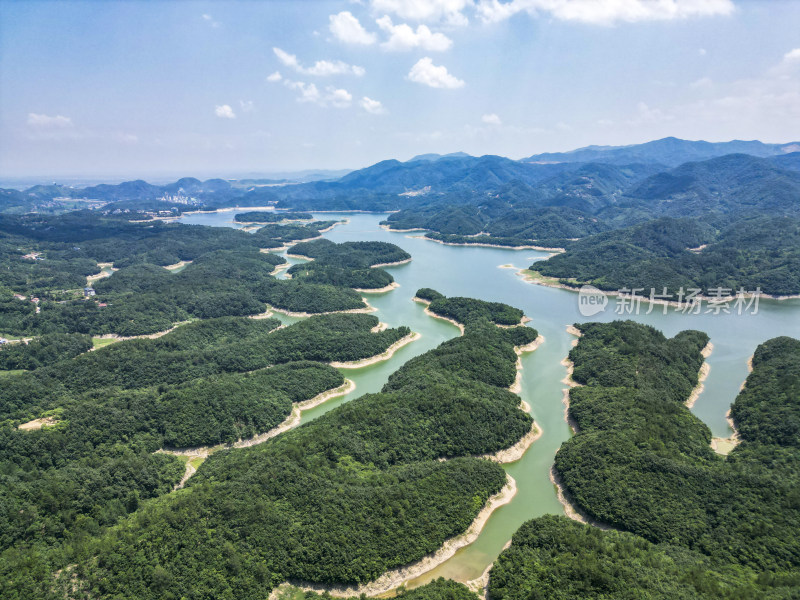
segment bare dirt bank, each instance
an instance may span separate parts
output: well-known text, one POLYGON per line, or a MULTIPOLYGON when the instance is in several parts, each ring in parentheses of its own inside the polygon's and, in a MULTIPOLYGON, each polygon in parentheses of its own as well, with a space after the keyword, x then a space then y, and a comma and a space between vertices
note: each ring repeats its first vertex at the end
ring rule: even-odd
POLYGON ((333 362, 329 365, 335 368, 352 369, 361 368, 387 360, 391 358, 398 349, 422 337, 420 333, 413 332, 405 336, 390 346, 387 350, 380 354, 372 357, 355 361, 343 362, 333 362))
POLYGON ((272 306, 268 307, 273 311, 278 312, 287 316, 299 318, 304 318, 321 315, 330 314, 345 314, 349 313, 353 314, 362 313, 369 313, 376 312, 378 308, 372 307, 364 297, 362 301, 367 305, 363 308, 338 311, 331 311, 318 313, 296 312, 290 311, 272 306))
POLYGON ((386 267, 397 266, 409 263, 413 260, 409 257, 410 258, 394 262, 382 263, 371 265, 370 269, 371 268, 379 268, 386 267))
POLYGON ((180 482, 175 486, 176 490, 182 488, 191 476, 195 473, 196 469, 191 463, 191 459, 206 458, 215 452, 227 450, 234 448, 243 448, 261 444, 278 435, 296 427, 300 424, 301 414, 304 410, 308 410, 334 398, 349 394, 356 389, 356 384, 351 380, 345 378, 345 384, 322 393, 310 399, 294 404, 291 413, 282 423, 268 431, 246 439, 241 439, 231 444, 219 444, 212 446, 202 446, 178 449, 166 448, 159 449, 156 453, 164 453, 176 456, 189 458, 186 463, 186 471, 180 482))
MULTIPOLYGON (((704 390, 704 383, 710 371, 710 365, 704 359, 699 372, 698 382, 685 403, 687 407, 692 409, 700 395, 704 390)), ((702 349, 701 353, 704 358, 705 359, 709 357, 713 351, 713 344, 710 342, 702 349)))
MULTIPOLYGON (((480 242, 476 243, 456 242, 447 242, 430 238, 426 236, 411 236, 417 239, 421 239, 449 246, 467 246, 480 247, 499 248, 509 250, 533 250, 558 254, 565 252, 565 248, 556 248, 532 245, 514 246, 509 246, 505 245, 480 242)), ((398 230, 390 230, 394 231, 398 230)))
POLYGON ((496 509, 510 502, 513 498, 517 491, 516 482, 511 476, 507 475, 507 483, 502 490, 488 499, 486 504, 465 532, 447 540, 443 544, 438 550, 409 565, 388 571, 372 582, 356 586, 325 586, 306 583, 291 583, 303 590, 321 592, 327 591, 332 595, 338 597, 358 596, 363 593, 372 596, 386 593, 398 587, 409 580, 414 579, 433 569, 453 556, 457 550, 474 542, 477 538, 491 515, 496 509))
POLYGON ((608 525, 601 523, 593 519, 583 512, 572 500, 559 475, 554 466, 550 470, 550 481, 556 486, 558 499, 564 508, 564 512, 567 517, 582 523, 591 525, 604 530, 612 529, 608 525))
MULTIPOLYGON (((521 354, 535 351, 545 340, 543 335, 539 334, 535 340, 529 344, 522 346, 515 347, 515 351, 517 355, 516 370, 516 377, 514 383, 508 388, 512 392, 518 394, 521 392, 521 382, 523 366, 521 360, 521 354)), ((531 320, 526 317, 523 317, 522 323, 531 320)))
POLYGON ((399 288, 401 286, 397 282, 393 282, 388 285, 381 288, 370 289, 362 288, 351 288, 355 291, 360 293, 375 294, 379 294, 386 293, 395 289, 399 288))
POLYGON ((421 298, 415 297, 412 298, 412 301, 422 304, 426 306, 424 313, 430 317, 446 321, 457 327, 463 336, 465 330, 463 325, 454 320, 437 314, 432 312, 428 307, 430 301, 421 298))

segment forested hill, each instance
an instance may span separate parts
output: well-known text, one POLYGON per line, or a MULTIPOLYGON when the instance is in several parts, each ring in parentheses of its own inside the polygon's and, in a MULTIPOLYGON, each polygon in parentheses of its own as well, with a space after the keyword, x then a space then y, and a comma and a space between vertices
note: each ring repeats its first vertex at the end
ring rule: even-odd
POLYGON ((775 166, 773 162, 741 154, 735 154, 700 162, 685 164, 675 169, 649 177, 628 191, 626 196, 642 201, 640 207, 649 217, 668 216, 704 216, 710 213, 719 213, 733 219, 740 215, 800 216, 800 172, 788 170, 775 166))
POLYGON ((575 362, 574 379, 584 386, 571 389, 569 411, 578 428, 578 434, 562 445, 556 457, 556 468, 577 507, 622 531, 605 531, 560 517, 547 516, 524 523, 492 568, 488 593, 493 600, 530 600, 532 589, 543 598, 649 598, 660 600, 796 599, 800 585, 800 521, 798 451, 800 424, 800 341, 786 337, 771 339, 756 348, 751 375, 731 408, 742 442, 724 459, 709 451, 709 430, 682 404, 695 381, 705 334, 684 331, 670 340, 649 327, 629 322, 578 325, 583 335, 569 356, 575 362))
POLYGON ((336 244, 324 238, 300 243, 289 248, 288 254, 307 257, 312 261, 294 265, 287 271, 292 277, 303 282, 334 285, 363 290, 374 290, 386 288, 394 283, 394 278, 387 272, 375 266, 411 261, 411 256, 394 244, 383 242, 347 242, 336 244))
POLYGON ((270 222, 253 233, 227 228, 156 222, 132 223, 120 216, 108 216, 86 211, 56 216, 0 216, 0 333, 8 335, 36 335, 60 333, 142 335, 163 331, 180 322, 193 319, 262 314, 269 306, 287 311, 314 314, 368 308, 356 289, 382 289, 394 281, 390 274, 374 266, 411 257, 392 243, 355 243, 338 246, 321 239, 308 248, 339 248, 338 254, 332 251, 313 264, 314 277, 297 276, 293 281, 275 278, 275 269, 287 263, 283 257, 264 251, 302 240, 317 240, 322 230, 336 224, 335 220, 286 225, 270 222), (84 297, 86 286, 96 295, 84 297))
POLYGON ((493 196, 467 203, 455 204, 431 197, 417 206, 391 215, 385 223, 396 229, 422 228, 445 234, 472 235, 483 231, 493 236, 539 241, 554 238, 583 237, 604 228, 615 228, 663 216, 697 216, 712 222, 731 222, 738 218, 758 216, 800 215, 800 172, 782 167, 774 161, 739 154, 686 164, 675 169, 660 171, 641 165, 618 166, 598 164, 581 165, 570 171, 553 176, 531 187, 518 181, 501 189, 493 196), (560 218, 564 225, 552 226, 553 218, 560 218))
POLYGON ((494 599, 527 599, 525 590, 542 589, 543 594, 557 586, 563 598, 607 597, 700 598, 794 598, 800 585, 800 528, 798 432, 800 421, 800 340, 777 338, 764 343, 756 351, 751 372, 731 411, 743 441, 725 458, 710 450, 710 430, 684 405, 697 381, 707 335, 687 330, 670 339, 647 325, 619 321, 576 325, 583 335, 568 357, 574 362, 573 379, 582 386, 570 389, 569 411, 578 431, 556 454, 555 467, 569 498, 585 515, 629 534, 596 531, 558 519, 538 519, 523 526, 491 572, 490 593, 494 599))
POLYGON ((129 340, 76 357, 62 342, 62 358, 41 366, 29 364, 30 372, 6 376, 0 389, 0 505, 0 594, 4 598, 44 598, 53 595, 51 576, 26 570, 25 564, 51 549, 54 553, 48 561, 60 554, 59 548, 72 552, 86 539, 139 509, 139 501, 169 493, 184 472, 184 466, 174 455, 153 452, 165 446, 182 447, 228 443, 271 430, 286 419, 294 403, 309 399, 343 384, 343 376, 324 362, 357 360, 378 355, 410 331, 403 327, 374 332, 378 319, 372 315, 347 315, 316 316, 283 328, 277 319, 221 318, 191 323, 157 339, 129 340))
POLYGON ((642 288, 725 288, 757 290, 780 296, 800 294, 800 259, 797 233, 800 228, 800 172, 775 165, 790 165, 791 155, 782 156, 782 162, 738 154, 688 164, 646 177, 646 169, 613 167, 608 165, 585 165, 570 173, 562 173, 526 191, 523 183, 512 186, 486 201, 457 205, 435 203, 394 213, 384 222, 394 229, 427 228, 429 238, 449 243, 565 248, 567 253, 533 265, 533 269, 569 285, 593 284, 603 289, 642 288))
POLYGON ((566 252, 531 265, 530 269, 559 280, 561 284, 576 288, 587 282, 603 290, 640 289, 646 297, 652 289, 661 294, 665 286, 673 296, 680 290, 698 289, 707 294, 713 294, 712 289, 728 289, 724 296, 742 289, 751 293, 759 289, 764 293, 779 296, 800 294, 800 219, 787 217, 758 217, 744 220, 718 230, 698 220, 665 218, 650 221, 640 225, 591 236, 567 246, 566 252))
POLYGON ((515 206, 515 196, 521 196, 529 206, 548 199, 550 205, 570 207, 595 213, 642 179, 689 162, 705 161, 734 153, 763 158, 777 167, 797 170, 796 161, 784 157, 800 151, 800 143, 766 144, 757 141, 714 143, 666 138, 644 144, 621 147, 591 147, 563 153, 537 155, 520 160, 490 155, 475 157, 460 153, 445 155, 421 155, 408 161, 386 160, 352 172, 334 180, 269 182, 213 179, 202 181, 188 176, 168 185, 154 185, 140 180, 78 188, 55 184, 34 186, 25 190, 0 190, 0 211, 23 212, 37 208, 43 211, 63 210, 55 199, 69 200, 88 199, 108 203, 105 209, 182 211, 191 208, 276 205, 281 208, 309 210, 388 210, 417 209, 432 205, 482 204, 494 199, 515 206))
POLYGON ((793 142, 782 144, 766 144, 759 141, 745 141, 737 140, 719 143, 684 140, 672 137, 669 137, 640 144, 624 146, 591 146, 566 152, 537 154, 520 160, 524 162, 541 163, 587 162, 601 162, 611 164, 652 163, 668 166, 677 166, 686 162, 704 160, 729 154, 741 153, 762 157, 779 156, 783 154, 800 151, 800 142, 793 142))
MULTIPOLYGON (((104 531, 96 527, 81 536, 66 535, 35 551, 22 547, 7 555, 2 578, 5 597, 36 598, 62 595, 68 590, 98 598, 130 597, 144 600, 200 595, 212 598, 265 598, 276 585, 288 579, 324 583, 355 583, 371 581, 389 568, 408 564, 439 548, 444 540, 465 531, 491 495, 498 493, 508 482, 502 467, 479 456, 509 447, 531 430, 532 418, 519 408, 520 398, 507 390, 517 374, 514 346, 531 342, 538 333, 527 327, 504 329, 478 319, 462 335, 407 363, 392 375, 380 393, 367 395, 342 405, 309 423, 256 446, 214 453, 200 468, 184 490, 134 505, 118 525, 104 531)), ((439 598, 465 597, 457 585, 450 592, 439 598)), ((294 326, 268 334, 268 338, 300 326, 294 326)))

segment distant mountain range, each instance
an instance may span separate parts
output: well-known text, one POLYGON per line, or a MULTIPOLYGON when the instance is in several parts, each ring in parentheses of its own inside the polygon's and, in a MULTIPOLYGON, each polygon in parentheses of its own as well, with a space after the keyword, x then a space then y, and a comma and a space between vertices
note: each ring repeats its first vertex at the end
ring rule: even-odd
MULTIPOLYGON (((558 206, 593 213, 618 203, 622 198, 645 199, 666 195, 695 194, 699 202, 715 195, 713 190, 699 191, 697 179, 715 181, 724 187, 729 170, 720 162, 671 173, 672 168, 736 153, 768 161, 772 168, 783 171, 800 171, 800 143, 770 144, 754 141, 714 143, 667 138, 642 144, 627 146, 593 146, 564 153, 538 154, 519 161, 492 155, 476 157, 460 152, 443 155, 423 154, 406 161, 386 160, 331 180, 247 179, 236 180, 183 178, 166 185, 154 185, 143 180, 79 187, 55 185, 37 185, 24 190, 0 190, 0 211, 60 210, 60 204, 53 199, 89 199, 112 204, 118 208, 146 210, 159 209, 162 198, 172 205, 177 194, 193 198, 196 204, 208 208, 228 206, 256 206, 272 203, 281 207, 311 210, 394 210, 434 205, 479 205, 491 199, 495 211, 518 204, 558 206)), ((743 181, 744 174, 736 172, 735 180, 757 196, 758 179, 762 175, 777 185, 777 174, 753 174, 753 181, 743 181)), ((305 174, 311 178, 331 173, 310 171, 305 174)), ((731 159, 733 165, 744 166, 743 159, 731 159)))
POLYGON ((768 144, 757 141, 743 141, 737 140, 715 143, 703 141, 694 141, 684 140, 673 137, 668 137, 641 144, 622 146, 590 146, 562 153, 543 153, 524 158, 521 162, 531 163, 600 162, 610 164, 654 163, 675 167, 685 162, 704 160, 730 154, 738 153, 761 157, 765 157, 800 152, 800 142, 793 142, 782 144, 768 144))

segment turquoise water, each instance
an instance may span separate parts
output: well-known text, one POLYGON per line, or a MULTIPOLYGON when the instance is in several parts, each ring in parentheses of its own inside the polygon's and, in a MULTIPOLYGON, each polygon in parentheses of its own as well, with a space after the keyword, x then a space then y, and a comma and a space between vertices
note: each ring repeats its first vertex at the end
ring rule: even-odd
MULTIPOLYGON (((388 293, 363 295, 379 310, 374 314, 391 326, 407 325, 423 337, 399 350, 390 360, 360 369, 341 370, 358 385, 354 392, 303 413, 304 423, 364 393, 380 391, 388 376, 408 360, 459 334, 457 327, 424 314, 424 306, 410 301, 417 289, 429 286, 449 296, 466 296, 507 303, 523 309, 532 322, 528 324, 545 336, 545 343, 534 352, 523 356, 522 396, 543 433, 520 460, 504 467, 517 483, 518 491, 512 502, 494 511, 478 539, 435 569, 410 584, 419 585, 441 575, 462 581, 476 578, 496 557, 523 521, 548 513, 563 514, 548 475, 556 450, 571 434, 564 418, 563 396, 565 369, 561 364, 575 338, 565 331, 568 325, 589 320, 608 321, 623 317, 615 314, 613 300, 606 311, 589 319, 579 313, 576 293, 527 283, 515 273, 548 254, 529 250, 447 246, 417 238, 419 233, 388 232, 377 225, 386 215, 319 213, 319 219, 344 218, 350 221, 323 235, 334 241, 375 240, 393 242, 413 255, 412 263, 387 268, 401 287, 388 293), (499 266, 514 265, 514 269, 499 266)), ((727 437, 731 432, 724 416, 747 375, 747 362, 759 343, 782 334, 800 338, 800 300, 760 300, 757 314, 683 314, 656 306, 648 316, 646 303, 638 314, 624 316, 651 325, 671 336, 685 329, 698 329, 708 333, 715 348, 708 360, 711 369, 704 390, 692 411, 709 426, 714 436, 727 437)), ((233 227, 233 212, 184 216, 182 222, 233 227)))

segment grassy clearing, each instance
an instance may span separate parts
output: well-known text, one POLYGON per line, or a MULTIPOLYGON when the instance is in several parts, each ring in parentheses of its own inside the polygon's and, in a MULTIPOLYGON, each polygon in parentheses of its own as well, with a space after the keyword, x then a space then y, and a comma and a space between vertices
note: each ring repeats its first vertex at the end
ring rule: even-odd
POLYGON ((27 371, 22 369, 19 369, 15 370, 0 370, 0 378, 11 376, 19 374, 26 372, 27 371))
POLYGON ((94 349, 96 349, 104 347, 119 341, 119 340, 112 338, 103 338, 96 337, 92 338, 94 349))

